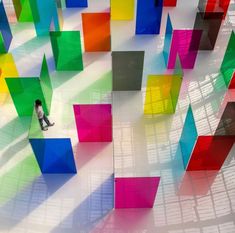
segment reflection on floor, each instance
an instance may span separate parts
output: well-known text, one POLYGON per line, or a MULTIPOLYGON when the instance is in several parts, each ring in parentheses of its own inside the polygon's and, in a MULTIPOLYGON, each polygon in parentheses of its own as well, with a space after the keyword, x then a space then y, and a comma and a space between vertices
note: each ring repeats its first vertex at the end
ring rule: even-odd
MULTIPOLYGON (((81 72, 56 72, 48 37, 36 38, 32 24, 12 24, 14 37, 10 50, 14 57, 20 76, 39 76, 43 54, 46 54, 54 91, 50 119, 56 124, 43 134, 47 137, 71 137, 78 173, 74 175, 41 175, 27 138, 31 118, 26 117, 18 118, 11 99, 8 95, 0 94, 1 111, 0 120, 0 232, 27 233, 51 232, 56 233, 102 233, 140 233, 144 232, 177 233, 235 233, 235 146, 232 150, 222 169, 217 172, 184 172, 181 153, 178 144, 189 103, 191 103, 199 135, 209 135, 214 132, 219 121, 219 112, 226 87, 218 72, 234 21, 233 11, 229 11, 220 32, 214 52, 199 52, 194 70, 185 70, 178 104, 175 115, 143 116, 143 107, 147 74, 161 74, 166 72, 162 53, 166 20, 168 11, 177 28, 193 27, 197 1, 179 0, 176 8, 164 8, 160 36, 134 36, 135 21, 123 22, 112 21, 112 51, 145 50, 145 59, 142 91, 122 92, 112 92, 111 53, 83 53, 85 70, 81 72), (111 103, 113 114, 113 143, 78 143, 72 104, 111 103), (113 177, 135 176, 161 176, 157 197, 153 209, 137 209, 113 210, 113 177)), ((81 30, 81 12, 86 12, 88 9, 65 9, 63 13, 65 18, 64 30, 81 30)), ((109 0, 89 0, 89 11, 97 12, 107 10, 109 6, 109 0)), ((8 7, 8 11, 11 12, 11 2, 6 0, 8 7)), ((233 0, 230 9, 234 8, 233 0)))

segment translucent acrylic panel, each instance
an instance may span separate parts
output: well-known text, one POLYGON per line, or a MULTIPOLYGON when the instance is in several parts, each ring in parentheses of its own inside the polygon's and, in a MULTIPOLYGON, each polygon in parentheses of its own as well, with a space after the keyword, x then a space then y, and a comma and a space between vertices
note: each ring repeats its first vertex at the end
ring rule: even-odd
POLYGON ((221 7, 223 9, 224 13, 223 19, 224 18, 225 19, 228 9, 229 5, 230 5, 230 1, 232 0, 219 0, 219 7, 221 7))
POLYGON ((152 208, 154 204, 155 199, 160 181, 160 177, 125 177, 121 178, 115 178, 115 207, 116 209, 123 208, 152 208))
POLYGON ((114 20, 131 20, 134 18, 134 14, 135 2, 134 0, 110 0, 111 2, 111 19, 114 20))
POLYGON ((156 1, 154 0, 147 1, 143 0, 138 0, 137 3, 137 7, 136 26, 136 34, 159 34, 160 32, 163 4, 163 0, 156 1))
POLYGON ((217 7, 218 9, 220 0, 203 0, 205 1, 201 1, 200 4, 201 7, 204 7, 203 11, 204 10, 206 12, 213 12, 217 7))
POLYGON ((183 71, 179 57, 177 55, 175 67, 173 73, 175 75, 177 75, 183 78, 184 74, 184 71, 183 71))
POLYGON ((112 140, 112 119, 111 104, 92 104, 88 105, 73 105, 74 111, 76 124, 78 136, 80 142, 111 142, 112 140))
MULTIPOLYGON (((59 26, 61 31, 62 30, 64 22, 63 13, 63 9, 65 8, 65 4, 64 0, 56 0, 57 11, 59 22, 59 26)), ((55 22, 58 22, 56 21, 52 24, 51 30, 55 31, 56 29, 57 31, 57 24, 55 22)))
POLYGON ((40 82, 42 90, 46 103, 47 108, 50 109, 51 103, 53 92, 51 81, 50 77, 47 63, 46 58, 44 55, 41 69, 40 78, 40 82))
POLYGON ((5 54, 0 54, 0 71, 1 69, 0 76, 0 93, 8 93, 9 91, 5 81, 6 76, 7 77, 18 77, 18 73, 13 56, 9 53, 5 54))
POLYGON ((197 13, 194 25, 194 30, 199 29, 197 30, 202 30, 202 34, 199 47, 199 50, 213 50, 217 39, 221 24, 222 24, 223 12, 224 11, 219 11, 215 12, 203 13, 201 12, 197 13))
POLYGON ((200 12, 205 12, 206 7, 207 3, 208 0, 199 0, 198 4, 198 8, 200 12))
POLYGON ((222 116, 219 123, 217 128, 215 132, 215 135, 219 136, 225 135, 223 136, 235 135, 235 102, 228 102, 225 108, 222 116))
POLYGON ((29 139, 31 145, 42 173, 76 173, 76 169, 73 152, 71 142, 72 141, 68 138, 49 138, 45 139, 41 138, 40 139, 36 138, 31 138, 33 139, 29 139))
POLYGON ((235 72, 234 72, 229 85, 229 89, 235 89, 235 72))
POLYGON ((29 0, 13 0, 13 3, 15 11, 18 21, 19 22, 33 22, 33 17, 31 9, 30 2, 29 0))
POLYGON ((144 51, 114 51, 116 52, 112 52, 112 64, 113 86, 113 91, 120 91, 137 90, 141 90, 144 60, 144 51))
POLYGON ((170 16, 168 13, 167 22, 165 34, 164 45, 163 52, 164 58, 166 65, 168 64, 169 54, 170 56, 171 40, 172 42, 173 29, 170 17, 170 16))
POLYGON ((82 17, 83 31, 85 47, 85 51, 89 52, 104 51, 110 51, 111 47, 110 23, 110 13, 82 13, 82 17))
POLYGON ((200 43, 201 36, 202 34, 202 30, 194 30, 187 29, 183 30, 174 30, 173 33, 170 50, 169 56, 167 62, 168 60, 167 67, 169 69, 174 69, 177 55, 178 55, 181 62, 182 68, 186 69, 190 69, 194 68, 194 66, 196 59, 200 43))
POLYGON ((80 7, 88 7, 88 3, 87 0, 65 0, 66 6, 67 8, 80 7))
POLYGON ((31 122, 29 130, 28 138, 30 139, 35 138, 44 138, 40 125, 37 114, 35 109, 34 107, 32 114, 31 122))
POLYGON ((23 78, 6 78, 6 82, 9 90, 16 109, 19 116, 31 116, 33 111, 34 105, 36 99, 40 99, 42 102, 43 108, 46 115, 50 114, 49 113, 49 109, 47 107, 44 95, 41 87, 39 78, 36 78, 27 77, 23 78))
POLYGON ((199 2, 198 7, 200 11, 208 13, 210 12, 214 12, 218 10, 218 9, 223 11, 223 19, 224 19, 227 13, 228 8, 230 3, 230 0, 199 0, 199 2))
POLYGON ((235 67, 235 55, 234 57, 235 51, 235 35, 233 31, 232 30, 231 34, 227 47, 220 70, 222 73, 223 74, 226 85, 229 86, 230 82, 232 78, 235 67))
POLYGON ((12 39, 12 35, 8 20, 3 3, 3 1, 0 1, 0 35, 0 53, 7 53, 9 49, 12 39))
MULTIPOLYGON (((179 96, 182 82, 182 78, 183 78, 182 74, 175 74, 177 75, 172 75, 172 83, 170 93, 172 103, 173 111, 175 112, 178 101, 179 96)), ((175 71, 175 72, 179 72, 179 69, 175 71)))
POLYGON ((190 159, 192 151, 197 140, 198 136, 198 135, 194 118, 191 106, 189 106, 184 124, 184 125, 180 140, 180 144, 183 160, 183 164, 185 169, 186 169, 190 159))
POLYGON ((186 170, 188 171, 205 170, 220 170, 232 147, 235 141, 235 136, 199 136, 194 148, 193 152, 186 170))
POLYGON ((178 75, 149 75, 148 77, 146 93, 144 109, 144 113, 147 114, 171 114, 175 112, 176 105, 178 101, 178 98, 182 80, 182 77, 178 75))
POLYGON ((54 26, 55 30, 59 31, 60 30, 62 29, 62 25, 60 25, 61 20, 59 18, 58 10, 56 1, 52 0, 29 0, 33 16, 36 33, 39 36, 49 35, 50 29, 52 25, 54 26))
POLYGON ((68 70, 66 71, 75 70, 83 70, 82 50, 81 45, 80 32, 78 31, 59 31, 55 32, 50 32, 50 36, 53 53, 54 58, 57 70, 68 70))
POLYGON ((177 0, 163 0, 163 6, 168 7, 173 7, 177 5, 177 0))

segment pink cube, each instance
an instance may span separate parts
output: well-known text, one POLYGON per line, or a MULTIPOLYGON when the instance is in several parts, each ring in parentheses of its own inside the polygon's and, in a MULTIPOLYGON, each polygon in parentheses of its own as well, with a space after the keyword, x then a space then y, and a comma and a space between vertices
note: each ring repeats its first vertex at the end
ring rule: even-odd
POLYGON ((78 136, 80 142, 111 142, 112 140, 112 119, 111 104, 84 104, 78 105, 73 105, 75 117, 78 136))
POLYGON ((115 178, 115 207, 116 209, 121 208, 152 208, 154 204, 155 198, 159 184, 160 180, 160 177, 136 177, 128 178, 124 177, 126 178, 115 178))

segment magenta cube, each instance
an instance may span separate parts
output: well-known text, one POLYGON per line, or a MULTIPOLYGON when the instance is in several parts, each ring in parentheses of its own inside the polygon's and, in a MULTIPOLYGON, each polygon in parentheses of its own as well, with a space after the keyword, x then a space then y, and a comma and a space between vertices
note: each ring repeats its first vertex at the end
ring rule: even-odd
POLYGON ((175 67, 176 60, 178 55, 181 62, 181 65, 183 69, 193 69, 194 67, 199 48, 202 32, 201 30, 192 30, 186 29, 184 30, 174 30, 173 33, 171 44, 170 52, 168 60, 167 68, 170 69, 174 69, 175 67))
POLYGON ((78 136, 80 142, 111 142, 112 140, 112 115, 111 104, 80 104, 78 105, 73 105, 76 124, 78 136))
POLYGON ((115 207, 116 209, 123 208, 152 208, 154 204, 155 198, 159 184, 160 180, 160 177, 136 177, 128 178, 124 177, 126 178, 115 178, 115 207))

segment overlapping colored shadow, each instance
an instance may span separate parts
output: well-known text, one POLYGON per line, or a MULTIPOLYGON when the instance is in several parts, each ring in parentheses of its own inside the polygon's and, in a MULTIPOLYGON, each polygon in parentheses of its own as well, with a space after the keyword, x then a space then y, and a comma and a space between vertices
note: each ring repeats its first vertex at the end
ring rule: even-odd
MULTIPOLYGON (((100 95, 109 95, 107 94, 111 93, 112 87, 112 75, 111 70, 110 72, 104 73, 99 79, 95 81, 90 83, 87 87, 83 89, 69 100, 69 103, 78 103, 83 104, 88 103, 92 103, 92 95, 93 97, 94 93, 98 93, 100 95)), ((100 101, 99 98, 98 101, 100 101)))
POLYGON ((99 222, 90 232, 92 233, 111 232, 158 232, 156 229, 155 222, 155 218, 154 211, 151 209, 116 209, 112 211, 108 214, 108 215, 104 217, 104 219, 99 222))
POLYGON ((3 177, 5 180, 5 186, 3 183, 1 187, 2 203, 0 209, 0 231, 8 230, 14 228, 18 224, 52 195, 72 177, 72 175, 62 174, 58 175, 41 175, 35 160, 31 154, 26 160, 22 162, 21 166, 18 166, 7 174, 10 178, 3 177))
POLYGON ((11 143, 11 142, 25 133, 26 133, 30 126, 31 120, 29 117, 23 117, 19 118, 14 118, 14 119, 10 121, 2 127, 0 129, 0 139, 1 137, 0 144, 0 150, 2 149, 11 143))
POLYGON ((206 195, 209 191, 210 190, 212 185, 214 182, 216 177, 219 172, 217 171, 189 171, 185 172, 182 178, 179 188, 178 194, 181 195, 206 195))
POLYGON ((98 154, 106 148, 110 143, 111 142, 87 142, 85 143, 78 143, 75 148, 76 148, 75 156, 77 159, 77 169, 79 170, 83 167, 98 154))
POLYGON ((21 140, 17 142, 9 147, 1 154, 0 161, 0 168, 2 167, 10 160, 14 157, 16 153, 24 149, 28 144, 28 140, 24 138, 24 139, 21 140))
POLYGON ((40 176, 40 171, 32 154, 26 156, 23 160, 19 162, 13 167, 2 175, 0 177, 1 184, 0 195, 0 201, 1 211, 3 208, 5 204, 9 202, 20 192, 26 187, 34 180, 40 176))
POLYGON ((114 191, 113 192, 114 186, 114 176, 113 174, 109 177, 94 191, 78 206, 72 212, 55 228, 50 233, 63 233, 65 232, 76 233, 80 231, 86 232, 90 232, 97 224, 101 220, 113 209, 114 191), (63 228, 62 226, 67 224, 65 223, 71 220, 69 219, 73 219, 73 225, 69 228, 63 228))
MULTIPOLYGON (((34 50, 34 52, 36 47, 39 51, 41 47, 48 43, 49 43, 50 38, 46 36, 44 37, 36 37, 36 36, 28 40, 16 47, 11 50, 12 54, 13 54, 15 59, 17 60, 21 58, 22 58, 22 51, 23 49, 24 53, 29 54, 34 50)), ((19 29, 19 31, 22 31, 24 28, 25 30, 24 25, 19 24, 18 26, 17 24, 17 29, 19 29)), ((32 75, 32 73, 28 73, 31 75, 32 75)))

